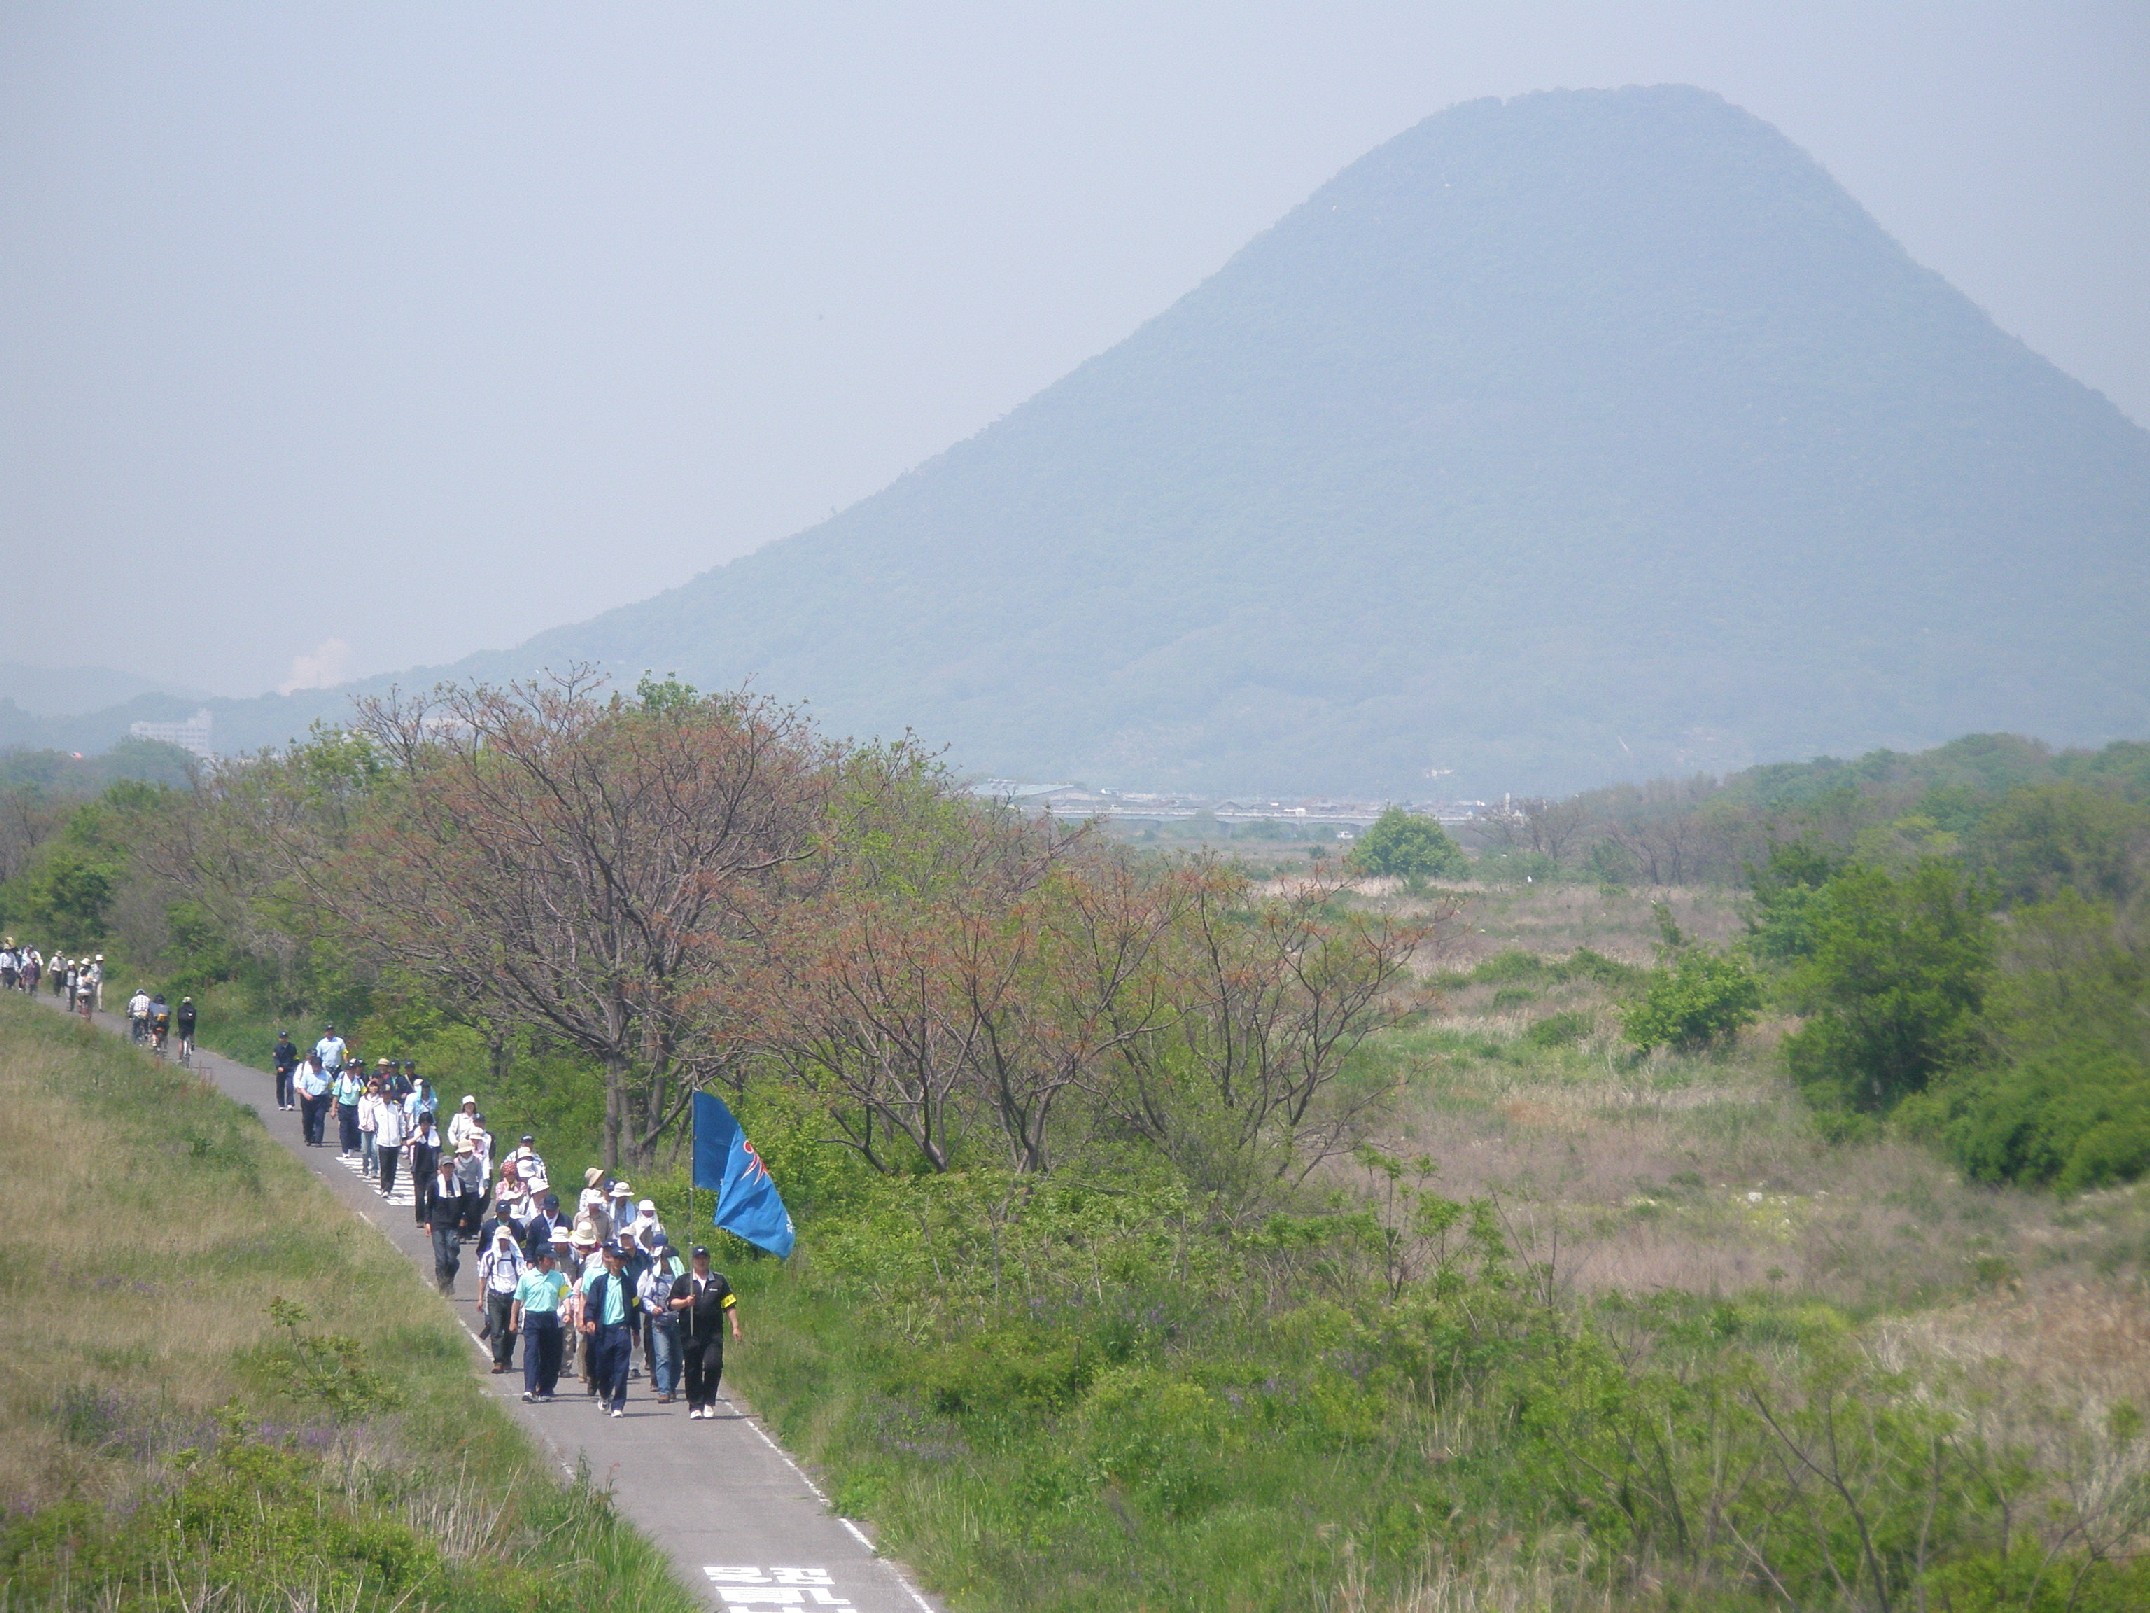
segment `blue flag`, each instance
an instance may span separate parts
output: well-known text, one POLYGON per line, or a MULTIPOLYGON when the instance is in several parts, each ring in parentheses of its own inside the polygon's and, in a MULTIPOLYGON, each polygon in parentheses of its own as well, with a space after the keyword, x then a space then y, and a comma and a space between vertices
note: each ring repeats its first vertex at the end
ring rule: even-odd
POLYGON ((715 1190, 717 1197, 714 1225, 781 1257, 788 1257, 794 1247, 794 1230, 790 1217, 768 1171, 727 1106, 713 1094, 698 1091, 694 1098, 693 1181, 695 1187, 715 1190))

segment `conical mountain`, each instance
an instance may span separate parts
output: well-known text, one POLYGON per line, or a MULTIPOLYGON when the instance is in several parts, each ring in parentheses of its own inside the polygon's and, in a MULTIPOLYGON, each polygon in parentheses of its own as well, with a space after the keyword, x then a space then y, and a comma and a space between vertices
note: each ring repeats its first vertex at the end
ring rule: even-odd
POLYGON ((860 735, 914 729, 977 770, 1131 785, 1324 789, 1405 796, 1553 787, 2009 729, 2070 742, 2150 732, 2150 434, 2015 340, 1900 248, 1816 163, 1767 125, 1706 92, 1673 87, 1542 94, 1464 105, 1431 118, 1352 165, 1166 312, 993 425, 844 513, 654 598, 471 665, 496 672, 581 658, 809 699, 829 727, 860 735))

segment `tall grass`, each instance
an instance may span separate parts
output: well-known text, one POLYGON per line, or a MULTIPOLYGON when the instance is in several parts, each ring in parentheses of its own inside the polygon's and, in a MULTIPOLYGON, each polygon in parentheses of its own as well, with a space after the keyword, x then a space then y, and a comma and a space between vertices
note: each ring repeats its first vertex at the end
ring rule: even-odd
POLYGON ((242 1110, 187 1073, 12 998, 0 1000, 0 1223, 15 1229, 15 1257, 0 1266, 0 1609, 367 1609, 527 1608, 602 1603, 623 1613, 681 1613, 695 1605, 663 1561, 587 1484, 566 1487, 476 1383, 469 1343, 405 1259, 339 1205, 242 1110), (296 1358, 307 1342, 346 1351, 363 1393, 312 1392, 296 1358))

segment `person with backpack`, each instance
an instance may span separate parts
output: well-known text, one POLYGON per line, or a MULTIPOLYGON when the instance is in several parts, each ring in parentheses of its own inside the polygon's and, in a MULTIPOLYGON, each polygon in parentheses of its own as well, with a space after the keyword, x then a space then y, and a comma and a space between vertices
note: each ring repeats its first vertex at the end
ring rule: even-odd
POLYGON ((179 1060, 184 1065, 191 1065, 191 1058, 194 1050, 197 1019, 197 1011, 191 996, 183 996, 175 1015, 178 1043, 179 1060))
POLYGON ((161 1058, 166 1051, 171 1025, 171 1012, 160 991, 153 996, 149 1014, 150 1035, 154 1050, 161 1058))
POLYGON ((646 1336, 650 1352, 650 1379, 657 1404, 672 1404, 676 1397, 681 1367, 680 1316, 669 1305, 675 1282, 687 1272, 686 1264, 668 1246, 649 1251, 649 1263, 638 1283, 646 1318, 646 1336))
POLYGON ((499 1224, 491 1244, 480 1257, 478 1270, 479 1290, 477 1306, 484 1323, 483 1337, 489 1342, 493 1358, 492 1373, 501 1374, 511 1370, 517 1333, 514 1324, 515 1299, 527 1266, 510 1225, 499 1224))

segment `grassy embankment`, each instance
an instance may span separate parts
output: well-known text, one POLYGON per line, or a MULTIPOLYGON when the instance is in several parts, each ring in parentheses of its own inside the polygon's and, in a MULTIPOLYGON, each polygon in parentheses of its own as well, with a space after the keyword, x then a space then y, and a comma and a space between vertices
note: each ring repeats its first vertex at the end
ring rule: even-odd
MULTIPOLYGON (((1829 1141, 1789 1086, 1770 1024, 1728 1053, 1637 1057, 1620 1042, 1613 1008, 1650 952, 1655 923, 1643 898, 1569 887, 1481 896, 1432 977, 1429 1009, 1370 1048, 1357 1075, 1390 1087, 1382 1166, 1335 1165, 1292 1215, 1217 1236, 1173 1183, 1112 1158, 1032 1190, 988 1172, 894 1182, 867 1179, 771 1106, 752 1121, 803 1225, 795 1262, 734 1261, 758 1340, 734 1368, 755 1403, 832 1476, 840 1508, 876 1519, 910 1559, 967 1608, 1931 1608, 2122 1609, 2150 1591, 2137 1551, 2150 1504, 2150 1328, 2143 1306, 2150 1195, 2124 1188, 2072 1198, 1968 1187, 1930 1152, 1890 1141, 1829 1141)), ((1730 933, 1730 896, 1692 891, 1674 902, 1690 933, 1730 933)))
POLYGON ((0 1280, 0 1606, 12 1613, 59 1608, 521 1610, 581 1605, 675 1613, 696 1605, 670 1578, 667 1564, 586 1485, 565 1485, 476 1385, 469 1342, 401 1256, 334 1201, 240 1109, 182 1072, 13 998, 0 1000, 0 1206, 19 1243, 0 1280))

